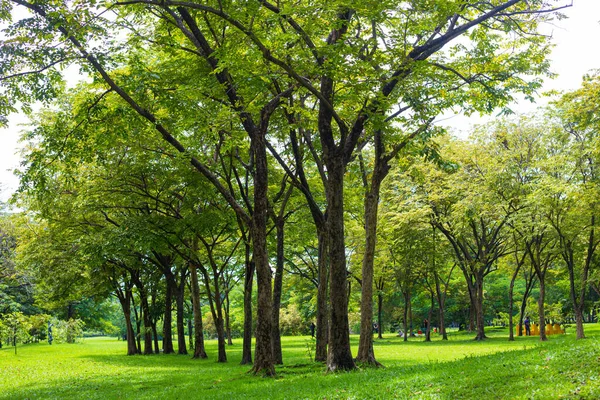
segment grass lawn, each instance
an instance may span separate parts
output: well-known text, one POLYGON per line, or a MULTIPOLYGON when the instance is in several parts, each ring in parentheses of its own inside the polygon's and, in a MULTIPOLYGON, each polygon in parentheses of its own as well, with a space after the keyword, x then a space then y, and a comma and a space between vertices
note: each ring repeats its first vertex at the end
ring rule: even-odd
MULTIPOLYGON (((219 399, 255 398, 260 399, 388 399, 399 398, 444 399, 580 398, 591 399, 600 398, 600 325, 594 324, 585 326, 587 339, 576 342, 573 327, 568 335, 550 336, 549 342, 541 343, 535 337, 519 338, 514 342, 507 342, 507 330, 493 328, 488 331, 489 339, 481 343, 471 341, 473 334, 451 333, 449 341, 444 342, 435 337, 433 342, 425 343, 422 338, 416 338, 406 343, 400 338, 390 334, 374 342, 376 357, 386 368, 366 368, 348 373, 326 374, 323 365, 309 361, 307 349, 308 337, 283 337, 285 366, 277 367, 277 377, 272 379, 249 375, 249 366, 240 366, 241 342, 237 341, 227 348, 229 363, 216 364, 216 341, 207 341, 208 360, 193 360, 188 356, 168 355, 126 356, 126 344, 113 338, 91 338, 77 344, 35 344, 19 347, 17 356, 12 347, 0 349, 0 398, 19 399, 113 399, 188 399, 192 398, 219 399)), ((356 354, 358 336, 353 336, 353 354, 356 354)))

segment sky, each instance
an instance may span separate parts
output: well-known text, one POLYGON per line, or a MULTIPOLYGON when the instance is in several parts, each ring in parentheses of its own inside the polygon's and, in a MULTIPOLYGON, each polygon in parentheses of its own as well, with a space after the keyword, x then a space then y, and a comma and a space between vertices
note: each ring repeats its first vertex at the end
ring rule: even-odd
MULTIPOLYGON (((573 6, 562 11, 567 15, 568 19, 556 21, 554 26, 545 26, 544 31, 552 35, 555 47, 550 58, 552 71, 559 75, 556 79, 546 81, 541 92, 551 90, 567 91, 576 89, 580 86, 583 75, 594 69, 600 69, 600 53, 597 42, 600 37, 600 0, 573 0, 573 6)), ((19 136, 27 119, 22 115, 11 115, 9 119, 9 128, 0 128, 0 201, 6 201, 18 186, 18 180, 13 174, 12 170, 19 167, 20 158, 19 154, 21 146, 19 142, 19 136)), ((459 115, 445 117, 444 121, 439 122, 447 125, 455 131, 469 132, 473 124, 479 123, 485 120, 476 116, 470 117, 459 115)), ((517 112, 526 112, 531 111, 537 106, 526 101, 522 101, 510 107, 517 112)), ((547 99, 542 97, 536 101, 538 105, 544 103, 547 99)), ((572 0, 556 1, 557 5, 567 3, 572 0)))

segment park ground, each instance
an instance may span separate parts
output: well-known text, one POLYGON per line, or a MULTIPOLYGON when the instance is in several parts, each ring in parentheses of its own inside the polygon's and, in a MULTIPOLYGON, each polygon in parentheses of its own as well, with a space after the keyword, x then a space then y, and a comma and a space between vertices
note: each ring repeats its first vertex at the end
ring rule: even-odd
MULTIPOLYGON (((0 398, 15 399, 250 399, 384 399, 404 398, 435 399, 556 399, 563 398, 600 399, 600 325, 586 325, 587 339, 576 341, 573 329, 565 335, 551 336, 548 342, 540 343, 536 337, 519 337, 513 342, 507 342, 508 330, 500 328, 491 328, 486 332, 490 338, 483 342, 473 342, 472 334, 455 332, 450 334, 449 341, 443 342, 436 336, 430 344, 417 337, 406 342, 391 333, 375 341, 375 354, 385 368, 364 368, 348 373, 326 373, 323 364, 311 362, 312 341, 309 337, 283 337, 285 365, 277 367, 277 378, 256 377, 248 373, 249 367, 240 365, 241 341, 227 348, 229 363, 216 364, 216 341, 207 341, 208 360, 193 360, 188 356, 172 355, 126 356, 126 343, 109 337, 87 338, 77 344, 32 344, 19 347, 15 356, 12 346, 0 349, 0 398)), ((352 336, 354 355, 359 337, 352 336)))

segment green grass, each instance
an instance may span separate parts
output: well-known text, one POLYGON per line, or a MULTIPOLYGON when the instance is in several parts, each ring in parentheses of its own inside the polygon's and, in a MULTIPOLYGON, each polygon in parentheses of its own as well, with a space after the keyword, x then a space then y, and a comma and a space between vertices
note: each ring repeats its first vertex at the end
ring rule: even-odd
MULTIPOLYGON (((452 333, 448 342, 443 342, 436 337, 432 343, 425 343, 421 337, 404 343, 401 338, 391 335, 375 342, 376 357, 386 368, 364 368, 348 373, 326 374, 322 364, 311 362, 306 349, 307 337, 283 337, 285 366, 277 367, 277 378, 257 377, 247 373, 249 367, 239 365, 241 348, 239 340, 228 348, 229 363, 215 363, 216 341, 207 341, 209 360, 192 360, 186 355, 125 356, 125 343, 111 338, 93 338, 77 344, 34 344, 20 347, 16 356, 12 347, 0 350, 0 398, 19 399, 43 398, 120 399, 235 399, 239 398, 274 399, 382 399, 405 398, 433 399, 596 398, 600 397, 600 325, 586 325, 587 340, 575 341, 574 334, 551 336, 549 342, 541 343, 535 337, 519 338, 514 342, 507 342, 507 330, 493 329, 488 330, 489 339, 480 343, 471 340, 472 334, 452 333)), ((354 355, 358 337, 352 336, 354 355)))

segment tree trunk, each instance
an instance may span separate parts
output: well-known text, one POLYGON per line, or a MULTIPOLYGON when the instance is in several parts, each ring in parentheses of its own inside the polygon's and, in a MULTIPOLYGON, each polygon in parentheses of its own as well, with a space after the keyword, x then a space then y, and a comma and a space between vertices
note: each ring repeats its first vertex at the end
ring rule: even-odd
POLYGON ((342 156, 329 155, 326 162, 328 171, 327 200, 329 216, 327 221, 329 237, 330 283, 330 316, 329 343, 327 367, 329 371, 346 370, 353 370, 355 366, 350 347, 348 314, 346 254, 344 239, 345 235, 344 228, 343 178, 345 170, 342 156))
POLYGON ((127 349, 128 347, 127 355, 134 355, 139 353, 138 349, 136 345, 136 337, 131 320, 131 314, 130 310, 126 310, 128 311, 124 311, 124 316, 126 321, 127 341, 127 349))
POLYGON ((186 341, 185 330, 184 311, 185 279, 186 271, 182 268, 180 275, 180 281, 176 293, 176 310, 177 328, 178 350, 178 354, 183 355, 188 354, 186 341))
POLYGON ((225 294, 225 326, 227 341, 227 345, 229 346, 233 345, 232 338, 230 320, 230 311, 229 288, 227 288, 227 290, 225 294))
POLYGON ((134 310, 134 314, 136 327, 136 332, 135 337, 137 350, 137 354, 141 354, 142 352, 141 339, 141 319, 136 307, 133 303, 133 295, 132 297, 132 302, 134 310))
POLYGON ((197 266, 195 263, 190 263, 190 275, 191 283, 192 301, 194 325, 194 351, 193 358, 207 358, 204 343, 202 315, 200 300, 200 293, 197 266))
POLYGON ((409 331, 409 319, 410 297, 410 293, 408 292, 403 292, 404 302, 404 316, 403 320, 404 330, 404 336, 403 341, 408 341, 409 331))
POLYGON ((579 339, 584 339, 585 337, 583 323, 583 311, 581 307, 577 307, 573 310, 575 311, 576 331, 576 338, 579 339))
POLYGON ((158 320, 154 319, 152 321, 152 332, 154 348, 154 352, 159 355, 160 351, 158 340, 157 325, 157 321, 158 320))
POLYGON ((143 353, 144 355, 153 354, 152 344, 152 323, 149 310, 149 306, 147 297, 146 293, 144 289, 138 286, 140 296, 141 312, 144 325, 143 333, 144 339, 144 348, 143 353))
POLYGON ((516 269, 511 278, 509 289, 509 304, 508 309, 509 313, 509 341, 514 341, 513 324, 513 319, 514 297, 514 285, 519 271, 520 270, 516 269))
POLYGON ((131 308, 132 296, 131 287, 126 284, 124 290, 117 288, 116 293, 118 299, 122 308, 126 326, 127 354, 128 355, 133 355, 138 354, 138 348, 136 347, 135 334, 132 323, 131 318, 131 308))
POLYGON ((328 240, 327 232, 323 231, 318 231, 318 277, 316 327, 316 336, 315 361, 320 362, 327 362, 327 356, 329 324, 328 316, 329 314, 328 305, 328 287, 329 265, 327 240, 328 240))
POLYGON ((273 288, 272 331, 273 353, 273 357, 275 364, 283 364, 282 355, 280 331, 279 320, 279 316, 281 301, 284 258, 284 219, 279 217, 276 221, 277 248, 276 253, 276 268, 273 288))
POLYGON ((165 311, 163 321, 163 354, 170 354, 174 353, 174 349, 172 337, 172 307, 173 285, 168 278, 166 280, 165 303, 165 311))
POLYGON ((428 313, 428 317, 425 328, 426 330, 425 334, 426 336, 425 341, 430 343, 431 339, 431 318, 432 318, 435 301, 435 297, 433 291, 430 292, 431 300, 431 305, 428 313))
POLYGON ((266 223, 268 208, 268 199, 267 195, 268 183, 268 173, 265 134, 266 127, 263 127, 263 131, 254 133, 251 137, 251 147, 255 162, 254 181, 254 212, 252 216, 252 223, 251 232, 254 252, 253 256, 256 268, 257 278, 257 320, 255 358, 253 372, 271 376, 275 374, 273 354, 272 335, 272 291, 271 270, 269 264, 266 241, 267 234, 266 223))
POLYGON ((188 324, 187 322, 188 328, 187 326, 188 332, 188 345, 193 351, 194 347, 194 337, 193 324, 192 319, 189 319, 188 317, 188 324))
POLYGON ((439 310, 439 332, 442 336, 442 340, 448 340, 447 334, 445 326, 445 293, 441 291, 441 286, 439 280, 438 272, 434 272, 434 276, 436 287, 436 294, 438 302, 439 310))
POLYGON ((383 309, 382 311, 383 301, 383 294, 380 290, 378 293, 378 322, 379 330, 378 337, 379 339, 383 339, 382 334, 383 328, 382 330, 383 322, 382 315, 383 309))
POLYGON ((468 332, 472 332, 476 330, 476 312, 473 303, 474 300, 471 300, 471 304, 469 308, 469 315, 468 328, 468 332))
POLYGON ((214 284, 215 288, 214 295, 214 305, 213 316, 215 324, 217 330, 218 350, 218 362, 227 362, 226 349, 225 332, 224 328, 223 307, 221 296, 221 293, 219 285, 219 278, 217 273, 215 271, 214 278, 214 284))
POLYGON ((475 309, 476 323, 477 333, 475 339, 478 341, 486 339, 484 327, 485 328, 484 314, 483 303, 483 278, 479 276, 476 276, 476 293, 474 305, 475 309))
MULTIPOLYGON (((374 262, 376 242, 378 205, 380 181, 375 175, 372 180, 371 188, 367 194, 365 200, 365 251, 363 256, 362 269, 361 296, 361 326, 358 353, 356 359, 357 362, 365 363, 377 366, 381 365, 375 358, 373 347, 373 335, 372 331, 373 321, 373 288, 374 262)), ((379 325, 378 333, 381 335, 381 326, 379 325)), ((377 168, 373 174, 376 175, 378 171, 377 168)))
POLYGON ((540 275, 542 276, 538 276, 540 288, 539 289, 538 307, 539 319, 539 333, 540 341, 547 341, 547 338, 545 330, 545 311, 544 307, 545 295, 545 275, 540 275))
POLYGON ((246 244, 245 268, 244 281, 244 321, 242 353, 241 365, 252 364, 252 350, 251 346, 252 340, 253 314, 252 316, 252 294, 254 271, 255 270, 254 263, 250 258, 250 248, 248 244, 246 244))

